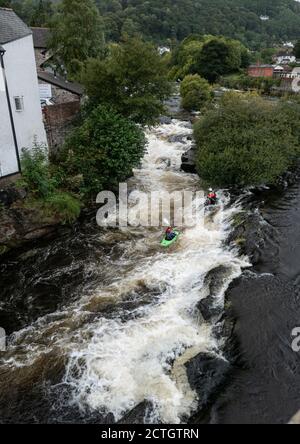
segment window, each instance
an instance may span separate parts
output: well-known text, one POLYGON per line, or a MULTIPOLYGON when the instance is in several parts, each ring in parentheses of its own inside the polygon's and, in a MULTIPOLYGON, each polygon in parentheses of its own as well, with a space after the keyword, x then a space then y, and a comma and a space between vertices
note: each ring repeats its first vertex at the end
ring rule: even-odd
POLYGON ((18 112, 22 112, 24 109, 24 102, 23 97, 14 97, 15 105, 15 110, 18 112))

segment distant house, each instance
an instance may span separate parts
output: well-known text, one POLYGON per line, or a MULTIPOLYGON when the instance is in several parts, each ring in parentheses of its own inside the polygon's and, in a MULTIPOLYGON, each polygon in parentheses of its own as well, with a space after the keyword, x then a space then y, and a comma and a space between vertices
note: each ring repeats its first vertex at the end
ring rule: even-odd
POLYGON ((32 28, 38 79, 40 96, 49 147, 51 153, 55 153, 63 144, 65 139, 72 129, 80 111, 81 102, 84 92, 83 86, 75 82, 69 82, 66 77, 58 74, 53 59, 53 55, 49 49, 48 45, 51 35, 49 28, 32 28))
POLYGON ((42 28, 32 27, 33 38, 38 76, 38 80, 40 87, 40 93, 42 104, 47 104, 47 100, 51 100, 55 104, 69 103, 75 101, 80 101, 83 94, 83 88, 79 83, 67 81, 65 77, 59 75, 53 67, 51 62, 52 58, 52 55, 48 48, 49 40, 51 36, 49 28, 42 28))
POLYGON ((286 65, 297 62, 296 61, 296 58, 292 53, 285 51, 278 53, 275 58, 276 64, 281 65, 286 65))
POLYGON ((277 66, 274 66, 274 78, 280 79, 281 78, 286 78, 291 77, 292 72, 292 68, 288 65, 282 65, 284 66, 279 65, 275 65, 277 66))
POLYGON ((4 177, 18 173, 21 169, 20 158, 22 147, 31 148, 35 142, 47 144, 47 140, 41 110, 33 44, 32 32, 18 16, 10 9, 0 7, 0 61, 1 65, 0 78, 0 177, 4 177))
POLYGON ((48 42, 50 38, 50 30, 49 28, 41 27, 33 27, 31 28, 32 32, 33 40, 36 63, 37 69, 38 71, 40 68, 47 59, 51 56, 48 51, 48 42))
POLYGON ((300 67, 295 67, 292 72, 292 91, 296 93, 299 93, 300 91, 300 67))
POLYGON ((267 77, 272 78, 274 73, 274 67, 273 65, 269 65, 257 64, 255 65, 250 65, 248 69, 248 75, 251 77, 267 77))

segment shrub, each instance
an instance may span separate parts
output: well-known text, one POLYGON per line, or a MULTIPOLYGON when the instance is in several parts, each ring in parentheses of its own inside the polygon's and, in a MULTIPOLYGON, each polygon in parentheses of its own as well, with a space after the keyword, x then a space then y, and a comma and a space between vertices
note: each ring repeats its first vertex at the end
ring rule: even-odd
POLYGON ((189 75, 185 77, 181 84, 180 90, 182 99, 182 107, 187 110, 199 111, 205 104, 211 100, 213 94, 211 85, 207 81, 196 74, 197 75, 189 75))
POLYGON ((38 209, 42 217, 57 215, 63 223, 72 222, 79 216, 81 206, 79 200, 74 197, 70 194, 57 189, 59 184, 58 175, 48 160, 47 149, 41 145, 36 144, 31 150, 27 149, 23 150, 21 162, 22 162, 22 178, 19 184, 27 188, 29 195, 25 203, 28 208, 33 208, 38 209))
POLYGON ((197 159, 197 168, 200 175, 203 179, 221 186, 234 185, 243 186, 274 182, 277 177, 290 167, 299 155, 299 142, 300 106, 293 103, 273 103, 265 101, 259 97, 229 93, 225 94, 218 109, 211 110, 195 124, 195 136, 198 148, 197 159))
POLYGON ((273 87, 280 85, 281 79, 278 79, 262 77, 252 78, 245 74, 233 74, 233 75, 222 77, 221 82, 222 86, 233 89, 248 90, 255 89, 264 94, 269 94, 272 90, 273 87))
POLYGON ((76 220, 80 216, 81 206, 79 200, 74 197, 68 193, 60 192, 56 192, 48 197, 46 204, 47 208, 49 208, 51 213, 55 213, 59 216, 63 223, 70 223, 76 220))
POLYGON ((47 149, 45 146, 36 143, 31 150, 24 148, 22 151, 21 161, 22 169, 22 185, 26 187, 28 191, 37 197, 45 198, 51 194, 55 188, 55 181, 51 177, 49 171, 49 166, 47 149))
POLYGON ((60 162, 60 166, 69 178, 76 178, 81 177, 80 191, 87 196, 91 196, 105 189, 117 186, 119 182, 126 180, 132 173, 132 169, 138 165, 144 153, 145 143, 145 137, 143 131, 136 124, 122 116, 112 109, 105 106, 99 106, 93 110, 80 127, 76 128, 67 141, 62 151, 60 162))

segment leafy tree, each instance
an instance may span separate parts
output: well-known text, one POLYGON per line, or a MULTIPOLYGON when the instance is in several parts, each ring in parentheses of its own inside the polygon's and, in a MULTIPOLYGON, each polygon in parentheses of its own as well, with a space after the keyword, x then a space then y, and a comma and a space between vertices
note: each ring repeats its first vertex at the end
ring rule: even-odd
POLYGON ((170 76, 175 79, 179 78, 181 79, 188 74, 198 74, 212 82, 216 81, 220 75, 222 75, 237 71, 241 68, 246 68, 250 62, 250 54, 246 47, 236 40, 229 39, 222 37, 191 35, 182 42, 174 52, 172 60, 174 67, 171 69, 170 76))
POLYGON ((294 54, 298 60, 299 58, 300 60, 300 40, 298 40, 294 48, 294 54))
POLYGON ((81 81, 85 87, 88 96, 93 105, 104 104, 110 104, 121 114, 132 119, 136 122, 144 124, 149 124, 153 123, 163 110, 163 100, 169 96, 170 92, 170 84, 167 78, 167 67, 163 60, 159 55, 155 47, 148 43, 145 43, 138 38, 130 38, 117 45, 115 44, 111 45, 108 56, 104 60, 98 59, 90 59, 86 65, 81 77, 81 81))
POLYGON ((251 95, 226 94, 223 99, 219 108, 209 111, 204 118, 200 119, 195 126, 195 136, 198 148, 197 159, 197 168, 200 175, 203 179, 221 186, 236 185, 241 186, 262 184, 272 182, 290 166, 300 154, 299 134, 300 112, 299 104, 282 103, 276 104, 251 95))
POLYGON ((120 0, 96 0, 102 15, 110 21, 107 35, 116 40, 120 40, 123 23, 130 18, 147 39, 152 39, 158 43, 164 42, 168 39, 182 40, 189 35, 195 33, 221 35, 239 40, 247 46, 257 50, 272 46, 280 41, 294 40, 299 38, 300 16, 300 5, 293 0, 163 0, 130 0, 126 1, 120 0), (269 20, 261 21, 261 15, 267 15, 269 20), (110 34, 110 29, 114 30, 110 34))
POLYGON ((64 67, 71 78, 78 76, 84 62, 90 57, 96 57, 100 55, 103 50, 104 45, 103 36, 103 24, 97 8, 93 0, 62 0, 57 13, 53 18, 51 24, 51 40, 49 45, 52 50, 57 67, 64 71, 64 67))
POLYGON ((74 131, 67 141, 63 149, 59 164, 64 171, 66 176, 73 177, 78 177, 80 174, 82 178, 80 189, 83 194, 87 196, 94 195, 105 189, 110 189, 117 186, 119 182, 126 180, 132 173, 132 169, 138 165, 145 149, 145 139, 143 131, 131 121, 125 118, 110 108, 103 106, 99 106, 92 111, 90 115, 86 118, 81 126, 74 131))
POLYGON ((197 75, 189 75, 185 77, 181 84, 180 90, 182 99, 182 105, 184 109, 188 110, 192 110, 199 111, 207 103, 211 100, 213 93, 212 88, 207 81, 196 74, 197 75))
POLYGON ((241 50, 240 46, 238 42, 222 39, 224 38, 214 38, 203 45, 201 52, 199 53, 193 69, 198 73, 208 80, 213 83, 222 75, 237 71, 241 67, 242 63, 241 50))

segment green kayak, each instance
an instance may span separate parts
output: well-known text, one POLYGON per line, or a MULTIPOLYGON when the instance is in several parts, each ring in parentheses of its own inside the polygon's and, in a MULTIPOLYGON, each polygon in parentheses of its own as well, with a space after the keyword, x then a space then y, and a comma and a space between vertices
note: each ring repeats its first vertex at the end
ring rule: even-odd
POLYGON ((166 248, 169 247, 177 241, 180 235, 181 234, 177 231, 175 231, 173 232, 177 235, 170 241, 166 240, 164 236, 164 238, 161 242, 161 246, 166 248))

